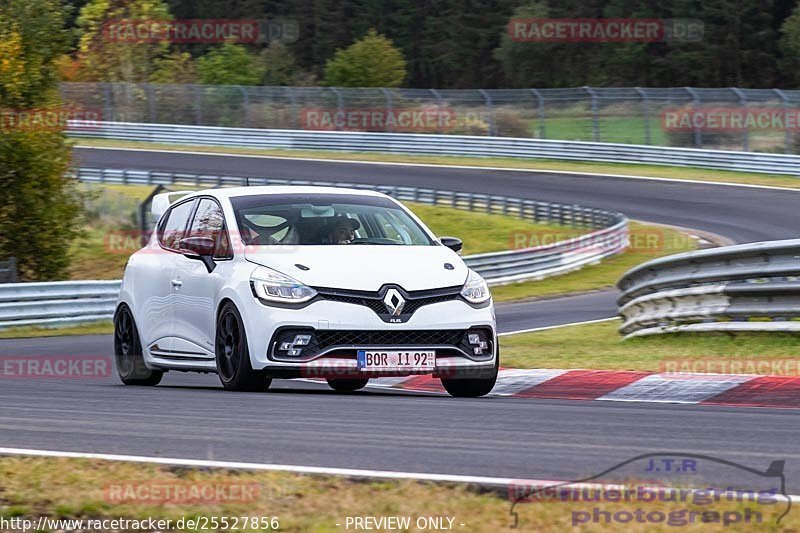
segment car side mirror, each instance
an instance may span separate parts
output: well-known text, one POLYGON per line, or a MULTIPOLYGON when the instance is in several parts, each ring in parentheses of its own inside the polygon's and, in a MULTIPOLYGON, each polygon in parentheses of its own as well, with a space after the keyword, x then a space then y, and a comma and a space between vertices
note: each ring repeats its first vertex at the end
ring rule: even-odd
POLYGON ((445 246, 449 248, 454 251, 460 255, 461 251, 463 247, 463 241, 456 237, 440 236, 440 242, 445 246))
POLYGON ((203 262, 210 274, 216 267, 213 257, 215 247, 215 243, 214 239, 207 237, 187 237, 180 240, 178 244, 182 254, 188 259, 199 260, 203 262))

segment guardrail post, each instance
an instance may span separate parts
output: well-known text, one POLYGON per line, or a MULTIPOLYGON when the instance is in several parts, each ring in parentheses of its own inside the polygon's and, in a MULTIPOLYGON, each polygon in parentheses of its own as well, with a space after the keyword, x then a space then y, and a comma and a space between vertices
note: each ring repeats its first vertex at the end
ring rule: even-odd
POLYGON ((440 94, 438 90, 434 89, 428 89, 437 101, 438 112, 437 114, 439 118, 438 123, 438 132, 441 133, 444 131, 444 125, 441 119, 441 115, 444 105, 444 101, 440 94))
POLYGON ((202 101, 201 86, 196 85, 192 85, 192 91, 194 98, 195 120, 195 125, 203 125, 204 117, 203 118, 202 101))
MULTIPOLYGON (((384 95, 386 102, 387 119, 392 112, 392 96, 389 90, 385 88, 381 88, 381 90, 384 95)), ((391 131, 394 129, 388 126, 386 131, 391 131)))
POLYGON ((491 95, 487 91, 483 89, 479 89, 479 91, 485 100, 488 113, 489 125, 489 136, 496 136, 497 132, 496 132, 494 116, 493 101, 491 95))
POLYGON ((600 137, 599 132, 598 106, 597 99, 597 94, 590 86, 586 86, 582 88, 590 95, 591 99, 592 123, 592 137, 594 142, 599 142, 600 137))
POLYGON ((644 115, 644 122, 645 144, 650 146, 652 143, 651 137, 650 120, 650 113, 649 98, 644 90, 640 87, 635 87, 635 89, 640 96, 642 100, 643 111, 644 115))
POLYGON ((150 123, 156 123, 157 121, 155 104, 155 100, 153 88, 151 84, 147 83, 145 86, 145 92, 147 96, 148 119, 150 123))
POLYGON ((539 90, 535 89, 530 89, 531 93, 534 95, 537 100, 537 104, 539 119, 539 138, 546 139, 545 109, 544 100, 539 90))
POLYGON ((0 261, 0 283, 17 283, 17 259, 13 257, 5 261, 0 261))
POLYGON ((290 87, 285 87, 284 89, 288 97, 290 102, 291 114, 291 123, 292 129, 298 129, 298 124, 299 120, 296 99, 293 89, 290 87))
POLYGON ((117 117, 114 116, 113 95, 111 88, 112 87, 110 83, 103 83, 101 84, 103 95, 103 106, 104 110, 103 121, 115 121, 117 117))
POLYGON ((249 117, 250 113, 249 106, 250 102, 249 95, 246 89, 242 86, 236 86, 241 93, 243 98, 243 102, 242 104, 244 112, 243 115, 243 123, 241 127, 249 127, 250 122, 249 117))
MULTIPOLYGON (((335 94, 337 101, 337 109, 339 114, 344 116, 343 100, 342 97, 341 92, 338 88, 334 87, 330 87, 331 91, 335 94)), ((340 130, 337 124, 336 129, 340 130)))
MULTIPOLYGON (((732 87, 731 89, 737 96, 739 98, 740 104, 745 110, 746 113, 748 106, 748 102, 744 93, 738 88, 732 87)), ((748 121, 745 121, 745 130, 743 136, 743 151, 749 151, 749 128, 748 121)))
MULTIPOLYGON (((781 90, 776 88, 772 90, 781 98, 782 104, 784 111, 784 126, 788 114, 789 100, 785 93, 781 90)), ((791 140, 791 133, 789 128, 785 126, 784 131, 784 152, 788 154, 792 153, 791 140)))
MULTIPOLYGON (((694 137, 695 147, 702 148, 703 143, 702 132, 695 124, 694 128, 694 137)), ((695 109, 700 100, 698 93, 694 89, 690 87, 683 87, 689 93, 692 98, 692 108, 695 109)), ((694 123, 694 119, 692 122, 694 123)))

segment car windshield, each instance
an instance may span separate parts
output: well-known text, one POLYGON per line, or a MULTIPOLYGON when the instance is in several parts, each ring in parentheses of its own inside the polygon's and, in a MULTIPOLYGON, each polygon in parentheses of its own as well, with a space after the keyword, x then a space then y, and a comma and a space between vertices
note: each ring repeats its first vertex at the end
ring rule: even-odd
POLYGON ((249 245, 432 245, 435 244, 419 224, 403 209, 387 198, 368 196, 336 194, 309 194, 275 195, 243 195, 231 198, 236 219, 244 244, 249 245))

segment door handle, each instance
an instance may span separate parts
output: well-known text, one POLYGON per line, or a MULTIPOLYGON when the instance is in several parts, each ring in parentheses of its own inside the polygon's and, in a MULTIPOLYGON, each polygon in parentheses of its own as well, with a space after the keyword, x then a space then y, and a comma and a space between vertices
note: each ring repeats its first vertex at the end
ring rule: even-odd
POLYGON ((172 286, 176 288, 180 288, 183 284, 184 283, 180 280, 176 280, 174 278, 171 282, 172 286))

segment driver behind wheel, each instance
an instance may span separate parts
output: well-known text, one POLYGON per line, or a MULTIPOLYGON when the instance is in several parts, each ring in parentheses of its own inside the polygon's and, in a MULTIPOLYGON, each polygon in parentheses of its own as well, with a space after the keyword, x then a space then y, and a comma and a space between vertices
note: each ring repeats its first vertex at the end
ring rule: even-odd
POLYGON ((336 216, 333 221, 326 225, 323 240, 323 244, 336 244, 340 245, 347 244, 351 244, 355 237, 355 231, 360 228, 360 224, 357 220, 344 216, 336 216))

